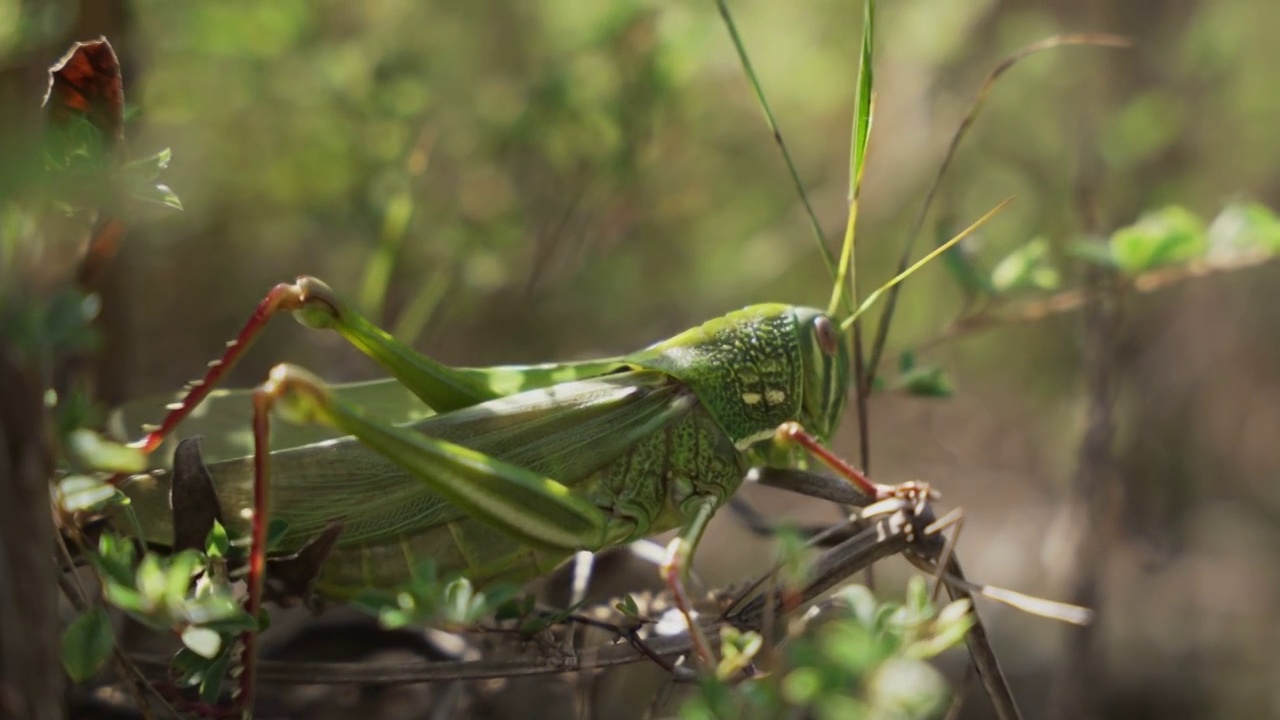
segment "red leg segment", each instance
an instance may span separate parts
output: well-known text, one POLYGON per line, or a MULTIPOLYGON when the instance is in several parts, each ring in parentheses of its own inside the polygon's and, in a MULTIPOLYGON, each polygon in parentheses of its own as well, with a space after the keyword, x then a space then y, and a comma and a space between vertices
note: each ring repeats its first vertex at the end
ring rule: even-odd
POLYGON ((876 501, 895 496, 894 487, 875 484, 861 472, 830 451, 815 437, 806 431, 798 422, 787 422, 778 427, 776 437, 783 441, 796 443, 837 473, 851 482, 862 492, 876 501))
POLYGON ((302 285, 282 283, 275 286, 258 305, 253 314, 233 340, 229 342, 222 356, 209 364, 209 369, 202 379, 194 381, 188 385, 189 390, 180 401, 170 406, 170 411, 159 426, 152 430, 141 440, 133 444, 147 453, 154 451, 164 440, 204 399, 240 359, 275 314, 281 311, 293 311, 301 308, 307 298, 302 285))

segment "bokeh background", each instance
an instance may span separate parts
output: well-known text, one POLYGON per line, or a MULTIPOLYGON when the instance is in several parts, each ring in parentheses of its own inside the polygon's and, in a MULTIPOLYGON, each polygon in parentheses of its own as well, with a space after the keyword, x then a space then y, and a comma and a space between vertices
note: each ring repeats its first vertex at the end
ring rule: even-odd
MULTIPOLYGON (((186 210, 137 215, 107 284, 104 397, 119 400, 175 390, 215 355, 273 283, 317 274, 417 347, 449 363, 486 364, 580 358, 635 349, 725 311, 759 300, 825 305, 830 284, 798 200, 713 3, 564 0, 544 2, 162 2, 0 2, 0 55, 7 71, 50 64, 71 41, 107 34, 123 63, 132 155, 173 148, 168 179, 186 210)), ((1280 267, 1263 266, 1126 299, 1110 365, 1116 384, 1112 530, 1099 561, 1078 567, 1079 518, 1069 511, 1086 418, 1083 324, 1079 313, 971 334, 931 348, 921 359, 946 367, 957 390, 948 400, 880 394, 871 401, 872 475, 883 481, 927 479, 967 513, 959 551, 973 579, 1061 598, 1082 571, 1099 580, 1100 626, 1087 644, 1090 703, 1101 717, 1275 717, 1280 715, 1280 482, 1280 333, 1280 267)), ((945 147, 987 71, 1016 48, 1058 32, 1106 31, 1131 36, 1131 50, 1066 48, 1022 62, 997 87, 955 162, 921 244, 964 225, 1010 194, 1019 199, 968 246, 987 265, 1033 237, 1048 237, 1057 252, 1089 231, 1104 233, 1172 202, 1206 216, 1242 197, 1280 208, 1280 4, 1264 0, 1013 1, 891 0, 881 3, 876 112, 860 222, 860 277, 865 288, 887 278, 945 147), (1082 213, 1081 188, 1094 200, 1095 217, 1082 213)), ((730 4, 827 236, 837 238, 845 222, 850 117, 861 16, 856 2, 739 0, 730 4)), ((1054 688, 1075 631, 994 605, 980 607, 1025 711, 1037 717, 1055 707, 1054 688)), ((335 381, 373 377, 377 369, 337 340, 285 321, 272 329, 233 377, 248 386, 283 359, 300 363, 335 381)), ((889 344, 894 356, 939 334, 962 308, 962 291, 940 265, 909 281, 889 344)), ((697 561, 709 584, 741 580, 762 567, 770 551, 727 515, 718 519, 697 561)), ((826 506, 753 488, 746 495, 771 513, 831 518, 826 506)), ((879 592, 896 595, 908 570, 894 566, 880 574, 879 592)), ((603 699, 598 717, 630 717, 644 709, 603 699)), ((836 446, 854 458, 856 424, 849 418, 836 446)), ((1080 269, 1062 256, 1066 284, 1078 283, 1080 269)), ((976 695, 966 713, 981 718, 986 702, 976 695)), ((947 670, 961 679, 962 655, 947 670)))

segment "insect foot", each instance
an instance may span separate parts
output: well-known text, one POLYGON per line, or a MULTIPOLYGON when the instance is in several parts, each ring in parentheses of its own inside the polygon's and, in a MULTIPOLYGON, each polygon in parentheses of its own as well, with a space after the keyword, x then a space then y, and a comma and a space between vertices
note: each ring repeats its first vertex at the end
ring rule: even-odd
POLYGON ((272 369, 266 382, 259 386, 254 403, 264 403, 289 421, 301 424, 319 421, 326 416, 330 402, 329 393, 323 381, 308 371, 296 365, 280 364, 272 369))
POLYGON ((335 291, 323 281, 311 276, 299 276, 294 286, 299 305, 295 310, 295 318, 304 325, 316 329, 331 329, 340 322, 344 314, 344 304, 335 291))

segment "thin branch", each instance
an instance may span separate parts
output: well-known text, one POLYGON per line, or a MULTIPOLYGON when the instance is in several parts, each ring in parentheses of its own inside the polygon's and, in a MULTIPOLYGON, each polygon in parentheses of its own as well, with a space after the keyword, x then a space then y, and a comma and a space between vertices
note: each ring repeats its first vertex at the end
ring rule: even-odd
MULTIPOLYGON (((1088 288, 1071 288, 1038 300, 1030 301, 1003 311, 985 311, 959 318, 940 333, 915 347, 916 352, 923 352, 950 341, 972 333, 1003 326, 1038 321, 1051 316, 1077 311, 1085 307, 1093 292, 1088 288)), ((1145 294, 1153 292, 1181 282, 1225 272, 1231 272, 1259 265, 1275 259, 1276 254, 1263 251, 1249 251, 1224 259, 1198 259, 1182 264, 1149 271, 1136 276, 1126 282, 1120 281, 1122 289, 1145 294)))

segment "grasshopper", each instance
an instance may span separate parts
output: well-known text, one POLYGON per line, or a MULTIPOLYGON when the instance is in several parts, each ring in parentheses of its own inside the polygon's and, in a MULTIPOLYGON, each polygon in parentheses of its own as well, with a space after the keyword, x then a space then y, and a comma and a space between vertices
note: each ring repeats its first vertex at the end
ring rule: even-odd
MULTIPOLYGON (((279 364, 251 394, 253 453, 206 463, 229 532, 251 535, 246 610, 254 617, 262 609, 268 518, 282 519, 287 527, 274 550, 294 553, 334 527, 339 530, 311 588, 319 596, 345 601, 366 588, 392 589, 405 583, 416 564, 430 557, 442 573, 460 573, 477 585, 528 580, 552 570, 578 551, 595 551, 677 528, 660 570, 678 608, 686 615, 697 654, 705 664, 715 661, 710 644, 699 632, 684 585, 693 553, 714 512, 736 492, 749 467, 778 462, 778 440, 798 442, 821 460, 830 456, 821 449, 839 426, 850 384, 849 327, 880 293, 876 292, 845 319, 814 308, 769 303, 746 307, 630 354, 590 361, 486 368, 454 368, 417 353, 357 313, 323 282, 307 276, 271 290, 227 350, 136 446, 151 454, 191 416, 218 411, 227 399, 244 401, 244 394, 213 390, 275 314, 290 312, 306 326, 333 330, 392 374, 390 380, 331 387, 297 365, 279 364), (329 427, 338 436, 272 451, 269 418, 273 411, 291 422, 329 427), (374 416, 358 406, 361 399, 400 397, 405 390, 421 402, 420 417, 402 422, 374 416)), ((120 483, 148 543, 173 546, 175 529, 169 513, 172 471, 160 470, 126 478, 120 483)), ((248 708, 252 695, 254 635, 247 633, 239 705, 248 708)), ((1001 205, 885 285, 894 285, 984 223, 1001 205)), ((845 475, 876 500, 894 493, 852 471, 845 475)))

